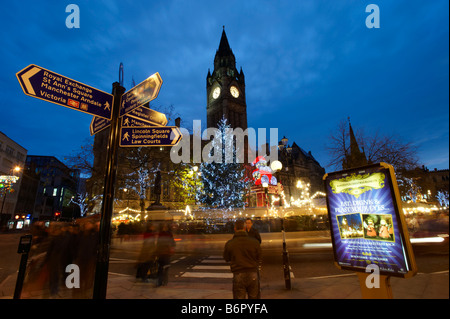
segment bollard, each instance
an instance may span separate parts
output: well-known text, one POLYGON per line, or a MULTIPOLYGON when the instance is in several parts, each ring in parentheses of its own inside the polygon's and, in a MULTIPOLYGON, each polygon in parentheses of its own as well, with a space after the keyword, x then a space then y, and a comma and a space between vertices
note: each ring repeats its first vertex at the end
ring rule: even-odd
POLYGON ((21 294, 25 275, 29 251, 30 251, 32 239, 32 235, 24 235, 26 236, 21 236, 18 248, 18 253, 21 254, 21 258, 19 268, 13 299, 20 299, 21 294))
POLYGON ((281 219, 282 234, 283 244, 283 250, 282 254, 283 258, 283 267, 285 283, 285 286, 287 290, 291 290, 291 282, 290 269, 289 256, 286 245, 285 232, 284 223, 284 219, 285 218, 281 219))

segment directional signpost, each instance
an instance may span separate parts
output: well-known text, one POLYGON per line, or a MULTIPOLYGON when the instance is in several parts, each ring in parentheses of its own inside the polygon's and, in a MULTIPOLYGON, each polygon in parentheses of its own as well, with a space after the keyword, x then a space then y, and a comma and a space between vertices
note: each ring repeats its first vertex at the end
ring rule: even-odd
POLYGON ((157 72, 148 78, 125 93, 123 94, 121 102, 120 117, 128 113, 132 110, 142 105, 155 99, 159 92, 160 88, 162 84, 162 79, 158 72, 157 72))
POLYGON ((157 72, 127 92, 118 82, 113 83, 113 95, 109 94, 35 65, 31 64, 16 74, 18 80, 25 94, 37 98, 73 109, 94 115, 90 127, 91 136, 110 126, 107 151, 107 157, 101 213, 98 250, 93 293, 93 299, 106 299, 111 233, 111 222, 113 213, 115 182, 118 159, 117 155, 119 146, 129 147, 134 146, 174 146, 181 140, 182 136, 178 127, 166 127, 167 121, 166 115, 142 106, 142 105, 156 98, 163 81, 157 72))
POLYGON ((112 112, 113 97, 112 95, 89 86, 38 66, 31 64, 16 74, 20 84, 25 94, 37 98, 53 103, 110 120, 112 112))
POLYGON ((94 116, 92 119, 90 126, 90 132, 91 136, 96 134, 104 129, 108 128, 111 124, 111 121, 106 119, 94 116))
MULTIPOLYGON (((122 126, 149 126, 147 125, 165 126, 168 122, 165 114, 159 112, 145 107, 144 106, 140 106, 130 112, 122 117, 122 126)), ((91 136, 101 131, 106 128, 108 128, 111 122, 108 120, 96 117, 93 117, 90 127, 91 136)))
POLYGON ((119 101, 125 90, 117 81, 113 85, 113 92, 114 98, 112 107, 111 128, 109 132, 106 162, 105 175, 101 213, 101 218, 99 234, 99 243, 98 247, 96 268, 94 280, 93 299, 106 299, 108 276, 111 233, 111 226, 114 204, 115 181, 118 161, 118 150, 120 135, 120 127, 119 114, 120 106, 119 101))
POLYGON ((148 123, 152 125, 160 126, 164 126, 167 125, 168 121, 165 114, 156 111, 142 106, 136 108, 128 113, 127 115, 131 117, 135 118, 148 123))
POLYGON ((144 126, 140 127, 122 127, 121 130, 120 147, 159 146, 173 146, 177 144, 181 139, 182 135, 178 127, 174 126, 154 127, 156 126, 144 126))

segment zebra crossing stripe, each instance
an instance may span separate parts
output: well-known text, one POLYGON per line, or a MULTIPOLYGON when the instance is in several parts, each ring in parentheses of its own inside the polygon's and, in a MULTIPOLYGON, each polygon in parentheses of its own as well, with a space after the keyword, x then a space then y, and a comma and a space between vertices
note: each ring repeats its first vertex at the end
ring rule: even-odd
POLYGON ((181 277, 192 278, 233 278, 233 274, 231 272, 223 273, 202 272, 201 272, 186 272, 182 274, 181 277))
POLYGON ((226 265, 227 266, 208 265, 197 265, 192 268, 192 269, 205 270, 230 270, 230 266, 226 265))
POLYGON ((204 259, 206 260, 202 260, 201 263, 217 264, 226 264, 226 263, 223 259, 221 260, 217 260, 213 259, 209 260, 210 259, 204 259))
POLYGON ((184 272, 180 277, 191 278, 227 278, 225 279, 233 278, 233 275, 230 270, 230 266, 226 263, 222 256, 212 255, 200 261, 201 264, 192 266, 191 271, 184 272), (211 272, 206 272, 201 270, 211 270, 211 272))

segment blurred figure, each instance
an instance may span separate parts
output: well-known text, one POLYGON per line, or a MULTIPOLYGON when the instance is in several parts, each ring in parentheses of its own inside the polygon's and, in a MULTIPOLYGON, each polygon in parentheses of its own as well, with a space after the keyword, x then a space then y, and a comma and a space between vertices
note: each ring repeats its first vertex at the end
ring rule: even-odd
POLYGON ((49 237, 49 244, 45 259, 46 264, 48 269, 49 279, 49 283, 50 295, 52 296, 57 294, 59 289, 59 283, 61 275, 62 275, 61 270, 62 269, 61 260, 59 254, 64 248, 60 239, 61 228, 56 222, 51 224, 50 224, 48 233, 49 237))
POLYGON ((260 299, 259 269, 261 262, 261 251, 260 244, 257 239, 248 236, 245 230, 244 221, 240 220, 235 222, 235 236, 225 244, 223 256, 226 262, 231 262, 230 267, 233 274, 233 299, 245 299, 248 294, 248 299, 260 299))
POLYGON ((73 247, 71 247, 72 239, 71 226, 61 223, 55 223, 50 225, 50 242, 47 253, 46 259, 49 275, 49 282, 50 296, 53 297, 57 295, 61 285, 65 276, 65 268, 67 265, 72 263, 73 253, 73 247))
POLYGON ((139 278, 144 282, 148 282, 149 270, 152 276, 154 272, 158 272, 157 271, 157 265, 156 267, 156 271, 154 266, 157 262, 156 258, 156 248, 157 234, 155 231, 155 226, 151 223, 146 224, 146 229, 143 236, 143 243, 138 260, 136 278, 139 279, 139 278))
POLYGON ((162 223, 160 226, 160 230, 158 234, 156 253, 158 260, 158 279, 157 286, 167 285, 168 281, 168 273, 170 265, 170 258, 174 251, 175 243, 172 232, 171 232, 167 223, 162 223))
POLYGON ((247 218, 245 222, 245 226, 248 236, 255 238, 260 243, 262 242, 261 237, 258 230, 254 227, 253 228, 253 224, 251 218, 247 218))
POLYGON ((99 241, 99 225, 96 220, 85 218, 87 219, 80 219, 80 229, 77 240, 77 249, 73 264, 74 263, 79 267, 80 273, 80 289, 73 289, 73 298, 80 299, 87 299, 92 298, 93 287, 95 274, 95 270, 97 258, 97 249, 99 241))
POLYGON ((410 232, 413 233, 418 230, 420 226, 418 221, 414 213, 412 216, 413 217, 408 217, 408 227, 410 232))
POLYGON ((35 291, 41 291, 44 298, 66 298, 70 296, 73 298, 92 298, 92 293, 97 255, 97 250, 99 239, 99 223, 100 215, 78 219, 74 224, 61 222, 51 222, 47 228, 43 222, 36 222, 31 232, 37 236, 35 241, 33 237, 33 241, 23 292, 23 298, 33 298, 35 291), (79 267, 80 277, 80 288, 70 289, 66 286, 66 280, 68 273, 66 273, 66 266, 73 263, 79 267))
POLYGON ((49 229, 45 227, 44 222, 40 221, 33 223, 31 231, 33 237, 32 245, 29 256, 29 261, 27 267, 27 274, 24 283, 21 298, 24 299, 30 297, 32 291, 42 291, 47 288, 49 277, 48 268, 46 262, 47 253, 49 244, 50 244, 49 229))

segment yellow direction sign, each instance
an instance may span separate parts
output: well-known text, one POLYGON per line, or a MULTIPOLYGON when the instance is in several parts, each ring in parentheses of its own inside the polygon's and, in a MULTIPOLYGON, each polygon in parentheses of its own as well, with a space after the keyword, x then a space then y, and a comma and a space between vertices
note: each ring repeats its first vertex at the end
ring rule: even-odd
POLYGON ((162 79, 158 72, 157 72, 151 76, 122 95, 120 113, 120 117, 128 113, 134 109, 144 104, 153 100, 157 97, 162 84, 162 79))

